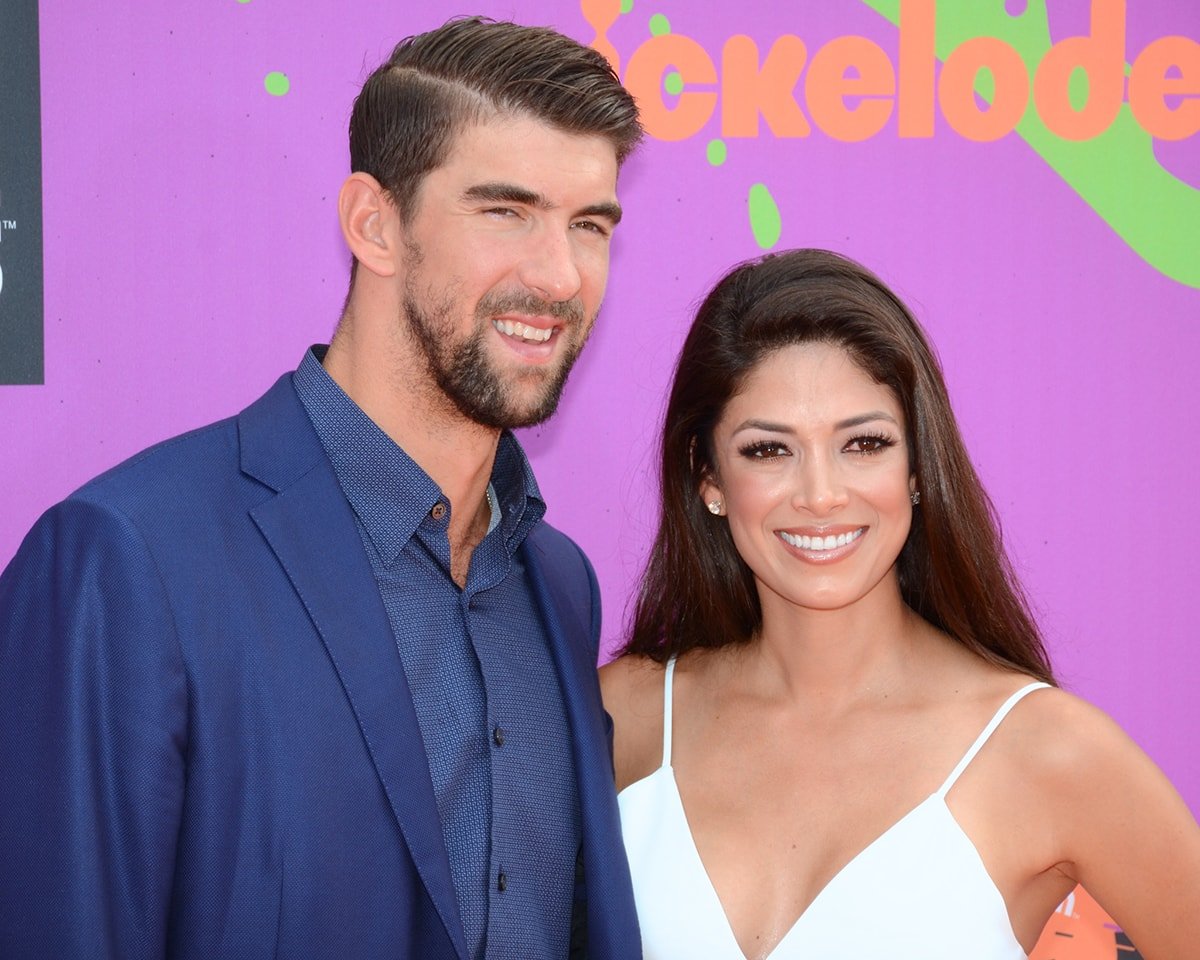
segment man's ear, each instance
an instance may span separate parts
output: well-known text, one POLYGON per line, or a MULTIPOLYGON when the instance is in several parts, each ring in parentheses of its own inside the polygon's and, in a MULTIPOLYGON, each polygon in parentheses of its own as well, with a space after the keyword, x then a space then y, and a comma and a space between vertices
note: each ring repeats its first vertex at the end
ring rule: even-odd
POLYGON ((351 252, 361 266, 379 276, 393 276, 396 271, 396 247, 401 243, 398 228, 398 212, 377 180, 366 173, 356 172, 350 175, 341 187, 338 198, 339 221, 344 238, 351 252))

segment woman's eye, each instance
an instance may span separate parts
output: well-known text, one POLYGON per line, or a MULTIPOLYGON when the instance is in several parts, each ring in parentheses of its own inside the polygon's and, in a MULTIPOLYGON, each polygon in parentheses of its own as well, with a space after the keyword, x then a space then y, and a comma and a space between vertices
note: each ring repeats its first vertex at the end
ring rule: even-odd
POLYGON ((846 449, 851 452, 863 454, 872 454, 879 453, 894 445, 894 441, 887 437, 880 435, 854 437, 846 446, 846 449))
POLYGON ((784 444, 773 441, 764 441, 753 443, 741 448, 740 452, 742 456, 752 459, 774 459, 780 457, 787 456, 791 453, 784 444))

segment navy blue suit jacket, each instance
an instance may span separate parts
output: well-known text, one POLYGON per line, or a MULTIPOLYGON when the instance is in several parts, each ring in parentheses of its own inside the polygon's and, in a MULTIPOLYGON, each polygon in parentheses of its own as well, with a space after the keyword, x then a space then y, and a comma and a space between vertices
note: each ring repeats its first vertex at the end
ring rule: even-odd
MULTIPOLYGON (((155 446, 89 484, 41 518, 0 580, 0 958, 299 958, 448 960, 465 957, 463 937, 423 746, 392 632, 347 501, 287 375, 241 415, 155 446)), ((521 548, 551 643, 569 718, 582 813, 588 956, 602 960, 638 958, 640 944, 613 790, 610 741, 597 684, 598 594, 590 566, 575 545, 543 522, 521 548)))

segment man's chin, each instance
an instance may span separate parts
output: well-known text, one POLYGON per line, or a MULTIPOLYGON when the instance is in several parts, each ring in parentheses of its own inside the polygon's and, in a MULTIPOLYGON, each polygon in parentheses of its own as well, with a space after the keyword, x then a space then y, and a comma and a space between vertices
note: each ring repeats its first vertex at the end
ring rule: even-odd
POLYGON ((569 357, 557 356, 550 363, 536 364, 513 362, 515 358, 491 355, 486 360, 476 351, 466 364, 461 362, 452 375, 440 380, 443 389, 464 416, 480 425, 494 429, 517 429, 541 424, 551 418, 557 409, 570 368, 569 357))
POLYGON ((559 397, 555 396, 551 401, 530 405, 505 406, 502 410, 493 410, 487 415, 490 423, 484 424, 495 428, 511 430, 537 426, 551 419, 557 410, 559 397))
POLYGON ((544 384, 536 395, 521 398, 510 395, 501 403, 482 412, 488 422, 484 424, 500 429, 517 429, 539 425, 550 419, 556 413, 562 393, 562 382, 556 382, 548 386, 544 384))

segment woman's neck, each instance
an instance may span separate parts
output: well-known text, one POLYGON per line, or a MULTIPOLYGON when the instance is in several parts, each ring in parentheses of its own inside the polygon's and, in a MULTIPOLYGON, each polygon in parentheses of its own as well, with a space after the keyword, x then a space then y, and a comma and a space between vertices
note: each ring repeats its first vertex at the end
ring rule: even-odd
POLYGON ((938 634, 935 629, 904 604, 893 576, 852 604, 836 609, 817 609, 802 607, 776 595, 762 595, 763 623, 759 636, 746 651, 746 670, 758 670, 763 692, 830 710, 884 697, 904 684, 908 672, 916 668, 914 654, 938 634))

